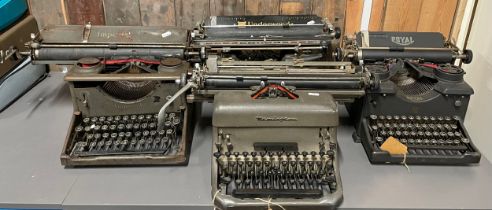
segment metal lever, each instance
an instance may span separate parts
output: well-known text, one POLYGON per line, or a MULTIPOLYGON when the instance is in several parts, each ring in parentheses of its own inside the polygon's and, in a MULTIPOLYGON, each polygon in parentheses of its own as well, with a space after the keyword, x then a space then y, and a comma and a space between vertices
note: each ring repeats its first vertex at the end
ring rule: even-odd
POLYGON ((173 102, 181 95, 191 88, 196 88, 199 86, 193 82, 189 82, 179 90, 163 105, 159 111, 158 116, 158 123, 157 130, 163 130, 164 127, 165 115, 166 108, 173 102))

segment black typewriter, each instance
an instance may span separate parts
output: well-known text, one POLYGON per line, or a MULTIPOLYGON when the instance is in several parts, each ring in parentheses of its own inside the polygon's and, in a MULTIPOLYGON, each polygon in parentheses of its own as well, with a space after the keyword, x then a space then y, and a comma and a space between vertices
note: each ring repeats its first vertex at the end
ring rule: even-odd
POLYGON ((455 59, 460 59, 464 62, 471 62, 471 51, 458 52, 455 48, 445 46, 441 33, 409 33, 387 32, 359 33, 351 48, 360 51, 353 58, 371 77, 371 84, 366 90, 366 95, 347 106, 356 127, 354 139, 361 142, 369 158, 372 163, 401 163, 405 157, 406 164, 464 164, 479 163, 481 155, 473 144, 463 124, 470 96, 474 91, 463 79, 464 71, 458 66, 453 65, 455 59), (393 155, 381 149, 381 145, 390 137, 394 137, 408 148, 408 155, 393 155))

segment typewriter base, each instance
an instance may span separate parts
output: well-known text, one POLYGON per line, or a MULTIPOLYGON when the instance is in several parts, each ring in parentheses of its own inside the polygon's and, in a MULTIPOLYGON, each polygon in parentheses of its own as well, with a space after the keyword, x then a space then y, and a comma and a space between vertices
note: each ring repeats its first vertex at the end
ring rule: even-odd
MULTIPOLYGON (((101 156, 79 157, 70 155, 71 136, 71 132, 68 132, 61 156, 60 155, 61 164, 67 167, 78 167, 101 166, 146 166, 157 165, 180 166, 184 166, 188 165, 191 145, 193 137, 194 123, 190 123, 193 117, 194 104, 188 104, 186 109, 184 112, 184 120, 179 150, 176 154, 170 155, 147 154, 125 155, 111 155, 101 156)), ((81 120, 80 114, 74 112, 69 129, 71 131, 77 122, 81 120)))

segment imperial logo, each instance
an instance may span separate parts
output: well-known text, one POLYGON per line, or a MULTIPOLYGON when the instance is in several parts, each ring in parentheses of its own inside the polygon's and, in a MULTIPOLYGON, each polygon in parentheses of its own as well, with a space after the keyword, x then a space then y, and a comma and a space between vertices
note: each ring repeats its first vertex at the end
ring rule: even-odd
POLYGON ((399 45, 405 46, 410 45, 414 43, 413 37, 410 36, 406 37, 393 37, 392 35, 391 40, 392 42, 399 45))
POLYGON ((256 119, 259 121, 297 121, 297 118, 294 118, 282 116, 267 116, 269 117, 263 116, 256 116, 256 119))

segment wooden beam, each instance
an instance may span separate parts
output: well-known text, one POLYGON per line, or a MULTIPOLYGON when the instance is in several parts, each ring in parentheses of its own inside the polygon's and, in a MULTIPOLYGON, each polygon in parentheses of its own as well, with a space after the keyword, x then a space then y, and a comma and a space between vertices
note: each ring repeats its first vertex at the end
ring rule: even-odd
POLYGON ((418 24, 417 31, 428 32, 441 32, 445 37, 449 37, 453 20, 458 2, 458 0, 424 0, 422 6, 421 10, 418 24))
POLYGON ((369 27, 368 26, 369 31, 377 31, 382 30, 383 23, 384 19, 385 8, 386 2, 388 0, 373 0, 372 3, 371 12, 370 16, 369 27))
POLYGON ((223 16, 240 15, 244 15, 245 13, 245 0, 210 0, 210 12, 212 16, 223 16))
POLYGON ((138 0, 104 0, 104 6, 106 25, 123 25, 136 26, 141 25, 140 5, 138 0))
POLYGON ((48 25, 61 25, 66 24, 64 15, 63 13, 62 4, 60 0, 42 0, 44 1, 36 0, 29 0, 30 13, 34 16, 38 23, 39 28, 41 29, 48 25))
POLYGON ((387 2, 386 9, 383 26, 383 30, 388 31, 417 31, 418 24, 423 0, 388 0, 387 2))
POLYGON ((276 15, 280 13, 280 0, 245 0, 245 11, 246 15, 276 15))
POLYGON ((68 20, 68 24, 77 25, 82 25, 90 21, 92 25, 105 25, 104 15, 103 2, 102 0, 65 0, 65 4, 67 9, 68 20))
POLYGON ((294 15, 307 14, 311 14, 312 9, 311 8, 312 4, 312 0, 281 0, 280 5, 280 14, 287 15, 294 15))
POLYGON ((345 15, 347 17, 345 23, 345 34, 350 36, 359 31, 360 31, 361 23, 362 12, 364 3, 364 0, 347 0, 346 10, 345 15))
POLYGON ((143 26, 174 26, 176 25, 174 0, 140 0, 140 7, 141 21, 143 26))
POLYGON ((176 25, 180 27, 190 28, 194 27, 210 15, 210 8, 208 0, 175 0, 176 14, 177 19, 176 20, 176 25))

